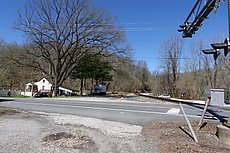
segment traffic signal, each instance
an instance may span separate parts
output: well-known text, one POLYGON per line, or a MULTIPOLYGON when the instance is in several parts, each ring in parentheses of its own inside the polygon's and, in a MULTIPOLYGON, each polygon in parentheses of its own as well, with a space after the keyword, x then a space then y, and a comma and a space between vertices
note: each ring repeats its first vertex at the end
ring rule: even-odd
POLYGON ((189 23, 187 22, 181 25, 179 25, 179 29, 176 31, 181 32, 185 32, 187 28, 189 25, 189 23))
POLYGON ((223 49, 224 51, 224 55, 227 56, 227 55, 230 50, 230 43, 228 39, 229 38, 226 38, 223 43, 214 43, 210 45, 214 48, 212 49, 203 50, 201 51, 205 54, 213 54, 214 58, 215 62, 220 54, 220 50, 223 49))
POLYGON ((183 24, 178 26, 181 27, 176 31, 180 32, 184 32, 187 26, 185 25, 187 24, 183 24))
POLYGON ((226 57, 228 53, 230 49, 230 47, 229 40, 226 38, 223 43, 215 43, 210 45, 215 49, 223 49, 224 50, 224 54, 226 57))
MULTIPOLYGON (((184 24, 180 25, 179 24, 179 29, 176 31, 181 32, 183 32, 182 37, 185 38, 190 37, 191 38, 192 37, 192 33, 188 33, 187 30, 187 29, 189 26, 190 25, 189 22, 185 22, 184 24)), ((196 32, 198 29, 195 29, 196 32)))
POLYGON ((203 50, 201 51, 205 54, 213 54, 214 60, 216 61, 218 57, 220 54, 220 53, 219 49, 206 49, 208 50, 203 50))

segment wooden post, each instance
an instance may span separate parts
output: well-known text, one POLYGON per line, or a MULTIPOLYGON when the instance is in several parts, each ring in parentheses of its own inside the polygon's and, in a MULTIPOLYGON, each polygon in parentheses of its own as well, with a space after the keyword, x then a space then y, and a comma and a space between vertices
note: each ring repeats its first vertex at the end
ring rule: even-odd
POLYGON ((196 141, 194 142, 198 142, 198 140, 193 130, 189 120, 186 115, 184 110, 180 102, 179 104, 180 108, 187 123, 192 135, 194 140, 196 141))
POLYGON ((198 124, 198 129, 200 129, 200 127, 203 121, 205 113, 206 113, 209 103, 210 105, 211 97, 209 96, 206 101, 205 104, 205 106, 200 120, 198 124))
POLYGON ((31 92, 31 96, 33 96, 33 92, 34 88, 33 90, 34 83, 32 81, 31 92))
POLYGON ((230 118, 229 116, 227 123, 228 126, 230 126, 230 118))

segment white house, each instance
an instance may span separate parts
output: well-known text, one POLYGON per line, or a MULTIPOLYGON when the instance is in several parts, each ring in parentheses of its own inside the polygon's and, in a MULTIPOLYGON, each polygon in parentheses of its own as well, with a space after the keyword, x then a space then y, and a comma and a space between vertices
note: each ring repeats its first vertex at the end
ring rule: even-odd
MULTIPOLYGON (((27 83, 25 87, 25 91, 21 93, 22 95, 29 96, 33 96, 34 94, 39 92, 40 93, 47 93, 51 92, 52 88, 52 84, 45 78, 43 78, 43 79, 37 82, 35 82, 27 83)), ((59 87, 59 95, 72 95, 70 94, 74 91, 73 90, 62 87, 59 87)))
POLYGON ((52 87, 52 84, 45 78, 43 78, 43 79, 39 81, 34 83, 36 86, 37 84, 37 91, 40 92, 50 92, 52 87))

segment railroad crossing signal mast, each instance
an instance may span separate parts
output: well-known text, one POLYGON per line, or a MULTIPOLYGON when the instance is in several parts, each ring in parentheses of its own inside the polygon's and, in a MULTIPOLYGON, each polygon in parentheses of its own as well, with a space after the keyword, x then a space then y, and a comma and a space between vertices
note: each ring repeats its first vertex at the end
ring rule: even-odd
MULTIPOLYGON (((208 16, 213 10, 215 13, 218 8, 220 1, 224 3, 225 3, 225 0, 197 0, 193 8, 186 19, 182 25, 179 25, 180 29, 179 27, 178 32, 182 32, 183 39, 184 38, 192 38, 193 34, 195 34, 196 30, 197 32, 202 25, 202 24, 205 19, 208 19, 208 16)), ((206 54, 213 54, 213 55, 215 62, 220 54, 220 50, 222 49, 224 50, 224 54, 226 57, 230 49, 230 45, 229 40, 227 37, 222 43, 217 43, 211 44, 211 45, 213 49, 202 50, 203 53, 206 54)), ((228 0, 228 13, 229 39, 230 37, 230 0, 228 0)))
MULTIPOLYGON (((182 25, 179 25, 180 28, 178 30, 179 32, 183 32, 182 33, 183 38, 191 38, 194 33, 202 26, 202 22, 206 19, 208 19, 208 15, 213 11, 216 12, 220 2, 226 3, 224 2, 227 1, 228 1, 228 22, 229 34, 229 38, 226 38, 223 42, 219 43, 215 43, 211 44, 211 45, 213 49, 202 50, 203 53, 206 54, 213 54, 215 62, 216 62, 216 60, 220 54, 220 50, 223 49, 224 51, 224 55, 227 56, 227 55, 230 50, 230 41, 229 43, 230 35, 230 0, 197 0, 193 8, 186 19, 182 25), (202 8, 202 4, 204 5, 202 8)), ((217 136, 218 134, 218 130, 225 134, 230 131, 227 128, 227 131, 221 127, 217 127, 217 136)), ((228 126, 230 126, 230 116, 227 123, 228 126)), ((223 136, 227 139, 225 140, 229 140, 229 137, 227 136, 223 136)))
POLYGON ((194 33, 202 26, 202 22, 206 19, 208 19, 208 16, 214 9, 215 13, 219 5, 220 0, 207 0, 209 1, 203 0, 197 0, 197 1, 186 19, 183 24, 178 27, 181 27, 177 30, 182 33, 183 38, 191 38, 194 33), (202 6, 203 3, 203 8, 202 6))

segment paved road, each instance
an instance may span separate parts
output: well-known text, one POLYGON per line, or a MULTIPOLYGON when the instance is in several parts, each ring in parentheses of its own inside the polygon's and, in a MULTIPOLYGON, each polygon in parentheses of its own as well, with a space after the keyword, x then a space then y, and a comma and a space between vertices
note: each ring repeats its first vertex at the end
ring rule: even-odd
MULTIPOLYGON (((13 99, 5 98, 0 98, 0 107, 14 108, 29 111, 33 111, 53 113, 70 114, 74 114, 87 117, 90 117, 122 122, 139 125, 144 125, 153 122, 183 121, 184 119, 179 108, 178 104, 168 103, 162 103, 152 101, 150 102, 136 102, 124 100, 118 100, 106 98, 94 98, 89 98, 37 98, 13 99)), ((185 111, 189 118, 193 121, 198 121, 203 110, 203 106, 199 105, 184 105, 185 111)), ((210 108, 206 116, 206 119, 217 119, 216 117, 223 119, 230 115, 230 110, 226 110, 215 108, 210 108)))

